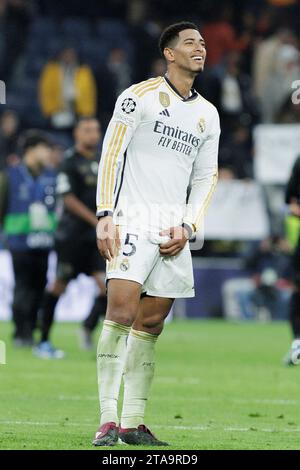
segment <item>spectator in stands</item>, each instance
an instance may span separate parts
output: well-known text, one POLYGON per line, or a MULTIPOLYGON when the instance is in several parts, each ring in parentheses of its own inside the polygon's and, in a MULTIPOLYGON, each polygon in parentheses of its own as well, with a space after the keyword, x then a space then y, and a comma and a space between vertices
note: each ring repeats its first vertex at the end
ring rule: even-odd
POLYGON ((300 124, 300 112, 299 91, 299 86, 295 94, 296 96, 294 100, 289 94, 275 117, 275 123, 280 124, 300 124))
POLYGON ((290 29, 281 28, 274 34, 260 42, 258 40, 254 50, 253 65, 253 72, 254 92, 257 99, 262 100, 263 99, 267 81, 268 81, 275 71, 277 60, 276 60, 278 52, 283 45, 290 45, 298 48, 298 40, 294 33, 290 29))
POLYGON ((251 78, 241 70, 241 53, 234 51, 228 54, 223 64, 217 68, 208 76, 206 85, 207 91, 206 96, 219 110, 222 127, 222 131, 223 139, 229 133, 233 132, 236 128, 237 122, 251 127, 257 120, 258 116, 256 103, 252 93, 251 82, 251 78))
POLYGON ((223 141, 219 151, 219 159, 220 177, 221 179, 228 178, 229 171, 233 178, 242 179, 253 178, 253 154, 251 134, 247 125, 238 124, 235 130, 226 137, 223 141))
POLYGON ((0 60, 0 75, 2 80, 9 81, 18 61, 24 50, 26 43, 31 17, 30 4, 25 0, 2 0, 0 4, 0 17, 2 42, 2 60, 0 60))
POLYGON ((17 142, 18 134, 19 120, 17 115, 14 111, 10 110, 6 110, 2 115, 0 121, 0 172, 9 164, 13 164, 18 162, 17 149, 17 142))
POLYGON ((107 63, 107 70, 110 74, 113 81, 116 97, 124 91, 131 83, 131 68, 129 64, 127 59, 127 55, 124 49, 119 47, 111 49, 107 63))
POLYGON ((0 72, 1 76, 3 76, 4 70, 5 50, 5 18, 6 4, 6 0, 0 0, 0 72))
POLYGON ((239 22, 238 32, 239 42, 243 47, 239 47, 243 57, 243 71, 249 75, 251 75, 252 71, 253 57, 257 41, 257 34, 256 23, 257 19, 255 13, 249 7, 242 14, 241 19, 239 22))
POLYGON ((235 30, 232 24, 232 20, 233 10, 227 3, 224 7, 218 5, 218 9, 213 9, 210 20, 205 24, 201 30, 202 34, 205 39, 208 52, 206 59, 206 65, 213 67, 221 63, 228 54, 233 51, 242 51, 248 47, 249 43, 250 37, 247 31, 244 32, 240 38, 238 38, 235 30))
POLYGON ((105 127, 109 120, 113 111, 116 99, 123 90, 130 86, 132 82, 131 77, 131 68, 128 62, 126 51, 119 47, 111 49, 106 64, 102 64, 96 74, 97 80, 97 87, 99 91, 98 106, 102 123, 105 127))
POLYGON ((165 61, 161 58, 155 58, 151 64, 151 68, 149 77, 152 78, 160 76, 164 76, 166 72, 166 65, 165 61))
POLYGON ((266 82, 263 96, 261 100, 263 121, 266 123, 274 123, 277 119, 281 109, 285 104, 287 99, 290 98, 293 90, 292 86, 293 82, 299 79, 300 75, 300 68, 299 61, 300 55, 298 49, 291 45, 286 44, 280 47, 277 53, 277 61, 275 58, 275 70, 266 82))
POLYGON ((77 52, 73 48, 67 47, 61 51, 57 59, 47 63, 42 71, 39 82, 39 100, 42 112, 46 118, 50 118, 52 126, 57 129, 70 129, 74 124, 76 118, 94 116, 96 113, 96 105, 97 97, 95 80, 92 72, 89 66, 80 64, 77 52))
POLYGON ((232 318, 258 319, 264 321, 273 319, 282 319, 287 316, 288 304, 290 292, 290 284, 288 280, 290 273, 289 261, 290 249, 286 241, 279 237, 275 236, 263 240, 259 242, 250 242, 247 251, 244 256, 245 269, 249 271, 250 277, 237 278, 227 281, 223 287, 223 297, 225 316, 228 318, 232 318))
POLYGON ((138 24, 132 25, 130 31, 134 44, 139 44, 135 49, 135 63, 139 65, 133 68, 133 82, 137 83, 143 80, 150 75, 150 65, 157 57, 158 52, 157 49, 157 45, 158 39, 162 31, 162 26, 160 22, 155 20, 147 20, 138 24))

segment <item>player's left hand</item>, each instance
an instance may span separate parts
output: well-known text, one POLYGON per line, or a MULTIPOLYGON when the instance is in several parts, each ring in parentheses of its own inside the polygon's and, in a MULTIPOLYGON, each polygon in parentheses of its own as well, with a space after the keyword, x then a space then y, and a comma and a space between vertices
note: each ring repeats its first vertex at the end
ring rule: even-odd
POLYGON ((181 226, 176 226, 160 232, 160 235, 168 235, 171 239, 166 243, 160 245, 160 254, 164 256, 174 256, 178 254, 184 247, 186 243, 189 239, 189 235, 187 230, 181 226))

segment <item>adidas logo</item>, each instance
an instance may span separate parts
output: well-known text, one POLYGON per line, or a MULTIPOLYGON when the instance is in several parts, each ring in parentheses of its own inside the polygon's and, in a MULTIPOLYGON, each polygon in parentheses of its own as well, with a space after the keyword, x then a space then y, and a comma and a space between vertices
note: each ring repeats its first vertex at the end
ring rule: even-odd
POLYGON ((158 114, 166 116, 170 117, 169 111, 166 109, 165 109, 158 114))

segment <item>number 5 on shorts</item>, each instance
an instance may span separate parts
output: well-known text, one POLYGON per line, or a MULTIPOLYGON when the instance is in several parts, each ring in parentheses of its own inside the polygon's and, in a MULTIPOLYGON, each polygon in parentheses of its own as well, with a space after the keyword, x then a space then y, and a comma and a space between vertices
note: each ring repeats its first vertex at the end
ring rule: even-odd
POLYGON ((138 240, 138 236, 137 234, 127 233, 126 235, 125 242, 124 246, 129 245, 131 248, 129 252, 127 252, 123 251, 123 255, 126 256, 133 256, 136 252, 136 246, 133 242, 138 240), (133 237, 133 239, 130 238, 133 237))

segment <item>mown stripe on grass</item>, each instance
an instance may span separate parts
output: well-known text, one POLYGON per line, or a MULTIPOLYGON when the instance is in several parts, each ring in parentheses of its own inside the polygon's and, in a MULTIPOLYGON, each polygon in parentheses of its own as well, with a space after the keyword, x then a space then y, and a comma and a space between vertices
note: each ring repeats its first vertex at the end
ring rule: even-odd
MULTIPOLYGON (((193 426, 179 425, 150 425, 151 428, 158 429, 180 430, 185 431, 196 431, 200 432, 217 430, 225 432, 254 432, 252 431, 267 433, 278 433, 282 432, 287 433, 300 433, 300 428, 282 428, 284 429, 268 428, 248 427, 232 426, 228 427, 221 425, 208 426, 204 425, 193 426)), ((0 420, 0 424, 9 425, 19 425, 42 426, 62 426, 83 427, 81 426, 89 427, 93 427, 93 423, 89 423, 81 422, 79 423, 66 421, 58 422, 44 422, 15 420, 0 420)))

